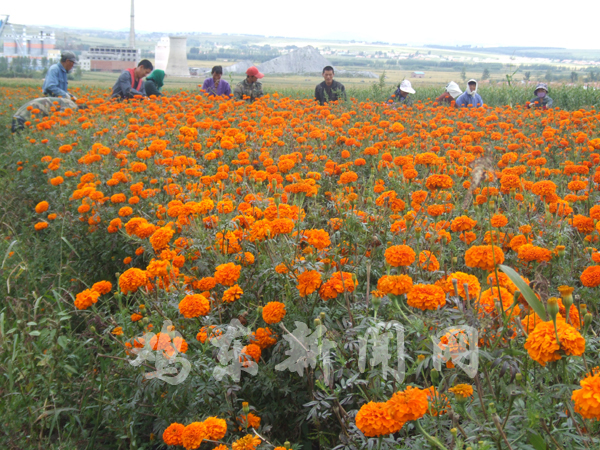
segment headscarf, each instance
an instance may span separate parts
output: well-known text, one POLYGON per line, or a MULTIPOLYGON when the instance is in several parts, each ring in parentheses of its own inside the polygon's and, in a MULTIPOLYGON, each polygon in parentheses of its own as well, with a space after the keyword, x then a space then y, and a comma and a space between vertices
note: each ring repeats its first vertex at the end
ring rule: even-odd
POLYGON ((465 92, 469 95, 471 96, 475 94, 477 91, 478 84, 476 80, 474 79, 470 79, 467 83, 467 88, 465 92), (468 83, 472 83, 474 82, 475 84, 475 89, 473 90, 472 91, 468 83))
POLYGON ((156 85, 158 90, 160 91, 164 83, 163 83, 165 75, 164 71, 159 69, 155 69, 147 78, 147 80, 153 80, 156 85))
POLYGON ((459 97, 462 93, 457 83, 450 81, 446 87, 446 91, 455 99, 459 97))

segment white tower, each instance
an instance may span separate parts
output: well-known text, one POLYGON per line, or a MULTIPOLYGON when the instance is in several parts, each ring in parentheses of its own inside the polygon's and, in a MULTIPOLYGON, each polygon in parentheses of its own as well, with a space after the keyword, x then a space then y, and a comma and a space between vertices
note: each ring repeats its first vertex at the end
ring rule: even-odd
POLYGON ((134 0, 131 0, 131 6, 130 25, 129 46, 131 48, 135 48, 135 38, 134 17, 134 0))
POLYGON ((170 76, 177 77, 190 77, 189 66, 188 67, 186 46, 187 40, 187 36, 170 36, 169 39, 170 40, 169 53, 167 66, 165 73, 170 76))
POLYGON ((155 47, 155 69, 159 69, 164 71, 166 70, 169 56, 170 40, 168 37, 162 37, 155 47))

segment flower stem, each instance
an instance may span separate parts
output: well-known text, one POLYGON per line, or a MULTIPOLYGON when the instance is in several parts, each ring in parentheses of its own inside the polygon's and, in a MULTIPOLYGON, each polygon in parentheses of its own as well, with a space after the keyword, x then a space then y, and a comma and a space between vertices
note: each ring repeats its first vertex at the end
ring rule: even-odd
POLYGON ((441 450, 448 450, 438 439, 428 434, 422 427, 419 421, 417 421, 419 420, 415 421, 415 426, 419 432, 423 435, 430 444, 440 449, 441 450))

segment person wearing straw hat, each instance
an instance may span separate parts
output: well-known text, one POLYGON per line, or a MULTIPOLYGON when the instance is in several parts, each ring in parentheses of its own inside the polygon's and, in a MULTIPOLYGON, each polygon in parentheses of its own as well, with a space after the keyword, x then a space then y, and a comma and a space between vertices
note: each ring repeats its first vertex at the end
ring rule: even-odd
POLYGON ((478 82, 474 79, 470 79, 468 82, 468 86, 467 90, 456 99, 456 107, 483 107, 484 103, 481 96, 477 92, 478 82))
POLYGON ((49 68, 44 81, 42 89, 45 96, 54 97, 62 97, 68 99, 77 100, 73 95, 68 92, 68 79, 67 75, 73 68, 77 61, 76 55, 70 51, 62 51, 60 62, 53 65, 49 68))
POLYGON ((529 108, 538 108, 545 109, 552 108, 553 104, 552 98, 548 96, 548 87, 546 83, 538 83, 534 91, 535 97, 531 100, 527 106, 529 108))
POLYGON ((153 95, 159 97, 163 95, 161 91, 164 84, 165 72, 159 69, 155 69, 146 79, 144 83, 144 89, 147 96, 149 97, 153 95))
POLYGON ((246 74, 247 75, 246 79, 239 83, 234 90, 234 96, 236 100, 246 99, 247 102, 252 103, 258 98, 263 96, 262 85, 258 80, 265 76, 254 66, 247 69, 246 74))
POLYGON ((462 93, 461 89, 459 88, 458 84, 451 80, 446 87, 446 91, 435 100, 440 105, 446 104, 451 106, 462 93))
POLYGON ((413 101, 409 94, 415 94, 416 91, 413 89, 411 84, 409 80, 403 80, 400 84, 397 89, 387 102, 395 102, 400 105, 412 106, 413 101))

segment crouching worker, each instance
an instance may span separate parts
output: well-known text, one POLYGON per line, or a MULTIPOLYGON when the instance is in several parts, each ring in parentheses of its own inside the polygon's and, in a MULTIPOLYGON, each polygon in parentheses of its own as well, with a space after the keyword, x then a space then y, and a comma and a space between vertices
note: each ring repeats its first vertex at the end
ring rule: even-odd
POLYGON ((77 100, 72 94, 68 92, 68 73, 70 73, 77 62, 77 57, 72 51, 62 51, 61 56, 60 63, 56 63, 50 67, 45 77, 42 89, 45 96, 52 97, 64 97, 62 98, 77 100))
POLYGON ((112 93, 111 98, 131 99, 135 96, 145 96, 146 94, 144 87, 143 79, 152 72, 153 66, 151 62, 145 59, 145 60, 140 61, 137 68, 125 70, 119 77, 112 89, 112 93))
POLYGON ((411 84, 409 80, 403 80, 394 93, 388 101, 388 103, 393 102, 400 105, 412 106, 413 100, 410 94, 415 94, 416 91, 413 89, 411 84))
POLYGON ((478 82, 474 79, 470 79, 468 82, 468 87, 466 91, 457 98, 456 103, 456 107, 466 107, 468 106, 473 107, 483 107, 484 103, 481 96, 477 92, 478 82))
POLYGON ((545 109, 552 108, 553 104, 553 100, 548 95, 548 88, 547 84, 543 83, 539 83, 536 87, 534 93, 535 97, 529 102, 528 108, 538 108, 545 109))
POLYGON ((163 96, 161 90, 164 84, 165 72, 159 69, 155 69, 147 78, 144 84, 144 88, 145 94, 149 97, 153 95, 157 97, 163 96))
POLYGON ((455 102, 458 97, 463 93, 456 82, 450 81, 446 87, 446 91, 435 100, 440 105, 452 105, 452 102, 455 102))
POLYGON ((56 111, 64 111, 69 108, 73 111, 77 111, 79 107, 73 100, 65 98, 51 97, 40 97, 30 101, 21 106, 13 116, 12 123, 12 132, 14 133, 25 128, 26 122, 49 116, 56 111))
POLYGON ((245 96, 247 102, 251 103, 263 96, 262 83, 257 80, 265 76, 254 66, 247 69, 246 74, 247 75, 246 79, 239 83, 234 90, 234 96, 236 100, 242 100, 245 96))

